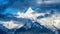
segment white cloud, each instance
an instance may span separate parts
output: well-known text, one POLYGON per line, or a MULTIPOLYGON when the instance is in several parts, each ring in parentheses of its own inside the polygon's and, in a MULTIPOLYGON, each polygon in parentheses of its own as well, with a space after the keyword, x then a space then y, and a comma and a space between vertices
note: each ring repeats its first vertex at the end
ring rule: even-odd
POLYGON ((37 4, 42 4, 43 3, 48 4, 59 3, 60 3, 60 0, 43 0, 45 1, 40 0, 36 0, 37 2, 37 4))

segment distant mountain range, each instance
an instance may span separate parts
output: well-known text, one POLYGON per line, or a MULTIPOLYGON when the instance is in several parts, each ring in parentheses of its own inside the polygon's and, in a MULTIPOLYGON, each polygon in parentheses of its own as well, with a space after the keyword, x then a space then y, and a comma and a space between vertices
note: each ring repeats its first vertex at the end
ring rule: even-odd
POLYGON ((0 20, 0 24, 1 24, 0 28, 4 31, 6 30, 6 32, 10 30, 16 30, 15 33, 21 32, 20 33, 22 34, 24 32, 25 33, 29 32, 28 33, 29 34, 30 31, 30 33, 34 33, 33 32, 37 34, 38 33, 42 32, 42 33, 43 34, 43 32, 46 32, 46 33, 51 32, 49 34, 51 33, 52 34, 56 31, 57 34, 57 30, 60 29, 59 27, 60 25, 59 26, 60 22, 59 24, 60 20, 59 22, 60 18, 59 19, 60 15, 59 17, 60 14, 58 14, 54 11, 43 13, 38 13, 31 9, 31 7, 29 7, 29 8, 26 12, 26 13, 21 12, 17 12, 17 14, 13 16, 11 14, 10 17, 8 16, 6 17, 6 15, 4 20, 2 17, 0 18, 3 20, 0 20), (7 20, 5 21, 6 18, 7 20), (7 17, 8 17, 8 18, 7 18, 7 17))

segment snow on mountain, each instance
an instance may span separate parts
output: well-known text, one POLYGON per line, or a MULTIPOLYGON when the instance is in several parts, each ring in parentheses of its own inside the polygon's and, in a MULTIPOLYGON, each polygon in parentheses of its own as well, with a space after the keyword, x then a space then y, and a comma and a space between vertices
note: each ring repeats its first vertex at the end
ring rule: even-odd
MULTIPOLYGON (((29 7, 29 9, 26 11, 26 13, 23 13, 23 12, 17 12, 17 16, 15 16, 16 18, 23 18, 23 19, 26 18, 26 19, 31 19, 26 21, 27 23, 24 24, 22 23, 18 23, 16 21, 14 22, 14 21, 7 21, 7 22, 3 22, 3 26, 5 26, 6 28, 8 28, 8 29, 21 28, 21 27, 24 27, 25 28, 28 29, 28 28, 31 28, 33 23, 34 24, 34 22, 36 22, 39 23, 41 25, 49 29, 51 29, 52 31, 56 31, 57 29, 60 29, 60 25, 59 25, 60 24, 60 14, 51 14, 51 16, 45 17, 46 14, 48 14, 48 13, 37 13, 31 9, 31 7, 29 7), (41 19, 39 18, 37 19, 38 16, 43 16, 43 18, 42 18, 41 19), (31 22, 31 21, 33 21, 31 22), (28 22, 27 22, 28 21, 28 22), (15 23, 16 22, 16 23, 15 23), (25 24, 26 24, 26 25, 25 24), (25 26, 24 26, 25 25, 25 26)), ((23 22, 25 22, 25 20, 24 21, 22 20, 23 22)), ((49 15, 50 15, 50 12, 49 15)), ((37 24, 37 25, 39 25, 37 24)))
POLYGON ((14 23, 17 21, 11 21, 13 20, 9 21, 2 21, 4 22, 0 21, 0 25, 1 24, 7 28, 7 29, 11 29, 18 28, 22 27, 24 24, 20 23, 14 23))
POLYGON ((45 13, 37 13, 31 9, 31 7, 29 7, 29 9, 25 12, 27 13, 18 12, 17 15, 19 15, 15 17, 20 18, 24 18, 35 19, 37 18, 37 16, 43 15, 44 17, 45 13))
MULTIPOLYGON (((34 21, 37 17, 38 16, 46 14, 44 13, 39 14, 35 13, 34 12, 31 8, 31 6, 27 11, 26 13, 18 12, 16 17, 15 15, 15 17, 20 19, 21 20, 20 18, 23 18, 24 20, 24 18, 29 19, 31 19, 33 22, 34 24, 34 21)), ((17 22, 19 21, 10 20, 12 21, 0 21, 0 25, 1 24, 7 28, 10 29, 19 28, 23 26, 25 24, 23 23, 18 22, 20 23, 17 22)), ((29 28, 31 28, 31 25, 32 21, 31 24, 29 20, 28 19, 29 23, 26 23, 26 26, 29 28), (29 25, 28 26, 28 24, 29 24, 29 25)), ((23 21, 25 22, 27 20, 23 21)))
MULTIPOLYGON (((26 11, 28 12, 24 13, 18 12, 17 15, 18 15, 17 18, 26 18, 31 19, 34 23, 36 21, 40 24, 46 27, 47 28, 51 29, 53 31, 57 31, 55 30, 60 29, 59 27, 60 25, 59 24, 60 20, 58 19, 60 16, 57 14, 51 14, 51 16, 47 17, 45 17, 45 15, 47 13, 34 13, 36 12, 32 10, 31 7, 26 11), (44 18, 40 19, 37 19, 38 16, 44 16, 44 18)), ((49 15, 50 15, 50 14, 49 13, 49 15)))
POLYGON ((60 24, 59 26, 60 22, 60 14, 55 14, 50 17, 46 17, 41 19, 37 19, 37 22, 46 27, 47 28, 51 29, 53 31, 57 31, 55 30, 60 29, 60 24))

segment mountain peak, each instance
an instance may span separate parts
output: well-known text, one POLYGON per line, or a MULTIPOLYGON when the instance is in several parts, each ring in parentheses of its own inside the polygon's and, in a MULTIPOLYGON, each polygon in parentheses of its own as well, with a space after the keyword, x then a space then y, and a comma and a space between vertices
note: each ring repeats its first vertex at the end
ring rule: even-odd
POLYGON ((27 14, 28 13, 29 14, 33 12, 34 12, 30 6, 26 13, 27 14))

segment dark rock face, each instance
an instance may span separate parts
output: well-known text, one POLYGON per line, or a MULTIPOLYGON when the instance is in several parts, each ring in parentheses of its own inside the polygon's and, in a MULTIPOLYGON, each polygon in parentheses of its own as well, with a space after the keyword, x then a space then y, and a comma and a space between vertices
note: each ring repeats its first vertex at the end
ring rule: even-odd
POLYGON ((46 33, 47 34, 53 34, 55 33, 45 27, 41 25, 36 22, 32 25, 32 27, 31 28, 26 30, 27 29, 23 27, 21 28, 16 30, 15 33, 16 34, 42 34, 46 33))
POLYGON ((5 30, 0 29, 0 34, 7 34, 7 32, 3 31, 5 30))

